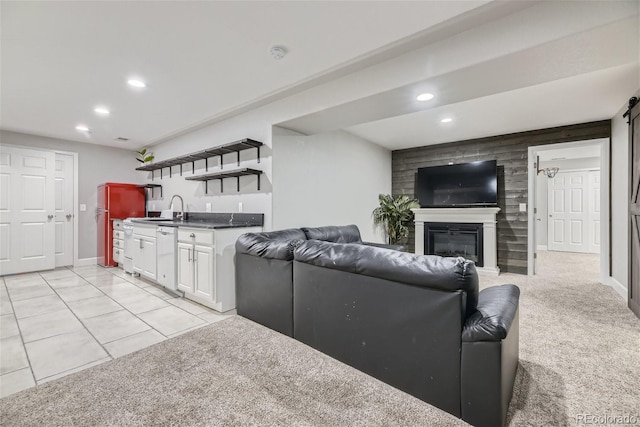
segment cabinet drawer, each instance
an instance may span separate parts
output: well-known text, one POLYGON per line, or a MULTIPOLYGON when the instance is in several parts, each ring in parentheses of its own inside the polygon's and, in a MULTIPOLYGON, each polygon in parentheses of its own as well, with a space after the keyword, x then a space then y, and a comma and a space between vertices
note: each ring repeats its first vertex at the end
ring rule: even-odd
POLYGON ((156 238, 156 227, 154 226, 142 226, 134 225, 133 230, 133 234, 143 236, 156 238))
POLYGON ((124 231, 122 230, 115 230, 114 228, 113 237, 115 239, 124 239, 124 231))
POLYGON ((214 245, 214 230, 205 230, 182 228, 181 226, 178 230, 178 240, 184 242, 194 243, 212 246, 214 245))
POLYGON ((113 246, 114 248, 118 248, 123 249, 124 247, 124 241, 120 239, 113 239, 113 246))
POLYGON ((113 227, 114 231, 117 230, 123 230, 123 224, 122 220, 113 220, 113 227))
POLYGON ((115 247, 113 249, 113 258, 115 262, 119 263, 123 263, 124 259, 124 256, 123 249, 122 249, 115 247))

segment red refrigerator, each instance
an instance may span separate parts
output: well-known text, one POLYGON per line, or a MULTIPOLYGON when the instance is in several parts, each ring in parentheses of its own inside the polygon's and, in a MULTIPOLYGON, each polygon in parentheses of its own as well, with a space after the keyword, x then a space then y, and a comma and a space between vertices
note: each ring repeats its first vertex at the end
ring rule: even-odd
POLYGON ((102 266, 115 266, 112 250, 113 244, 113 219, 125 219, 131 217, 145 217, 145 188, 135 184, 113 183, 106 183, 98 186, 97 224, 98 238, 98 264, 102 266))

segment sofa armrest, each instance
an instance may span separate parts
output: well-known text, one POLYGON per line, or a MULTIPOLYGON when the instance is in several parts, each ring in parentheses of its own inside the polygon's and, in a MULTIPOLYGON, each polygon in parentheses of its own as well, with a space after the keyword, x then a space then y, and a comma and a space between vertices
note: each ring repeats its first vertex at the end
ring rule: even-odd
POLYGON ((362 242, 362 244, 369 246, 382 248, 400 251, 402 252, 406 252, 407 250, 406 246, 402 245, 384 244, 380 243, 368 242, 362 242))
POLYGON ((516 285, 502 285, 488 288, 480 291, 478 300, 477 311, 468 317, 463 328, 462 339, 463 342, 495 341, 500 341, 506 338, 516 315, 518 307, 520 290, 516 285))
POLYGON ((300 229, 288 229, 279 231, 254 233, 247 233, 240 236, 236 241, 235 248, 237 254, 246 254, 259 257, 291 261, 293 258, 293 251, 298 244, 305 240, 305 235, 300 229))

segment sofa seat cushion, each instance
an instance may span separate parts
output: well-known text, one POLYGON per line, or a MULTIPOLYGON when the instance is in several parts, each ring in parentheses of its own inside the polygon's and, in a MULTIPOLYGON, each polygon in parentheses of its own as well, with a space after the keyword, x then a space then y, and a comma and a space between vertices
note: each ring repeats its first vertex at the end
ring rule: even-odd
POLYGON ((304 227, 301 229, 309 240, 317 240, 336 243, 362 243, 361 236, 358 227, 355 225, 347 225, 345 226, 328 226, 311 228, 309 227, 304 227))
POLYGON ((247 233, 240 236, 236 242, 236 253, 245 254, 267 258, 292 261, 293 257, 293 248, 302 241, 306 239, 305 235, 300 229, 288 229, 279 231, 255 233, 247 233))
POLYGON ((310 240, 299 244, 294 251, 294 260, 307 264, 385 279, 406 284, 433 288, 448 291, 463 291, 467 294, 465 312, 465 318, 475 312, 478 298, 478 278, 474 263, 463 258, 448 258, 436 256, 418 255, 365 245, 340 244, 310 240))

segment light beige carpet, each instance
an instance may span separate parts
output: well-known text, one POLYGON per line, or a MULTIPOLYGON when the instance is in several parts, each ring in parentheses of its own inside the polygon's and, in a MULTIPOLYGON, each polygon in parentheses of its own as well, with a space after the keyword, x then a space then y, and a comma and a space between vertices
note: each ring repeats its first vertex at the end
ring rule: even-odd
POLYGON ((590 417, 635 415, 640 426, 640 322, 627 307, 625 302, 611 287, 598 283, 599 255, 555 252, 539 252, 538 274, 533 277, 505 273, 497 277, 481 276, 481 287, 502 283, 514 283, 520 287, 520 364, 508 417, 509 424, 513 426, 573 426, 593 424, 584 422, 590 417))

